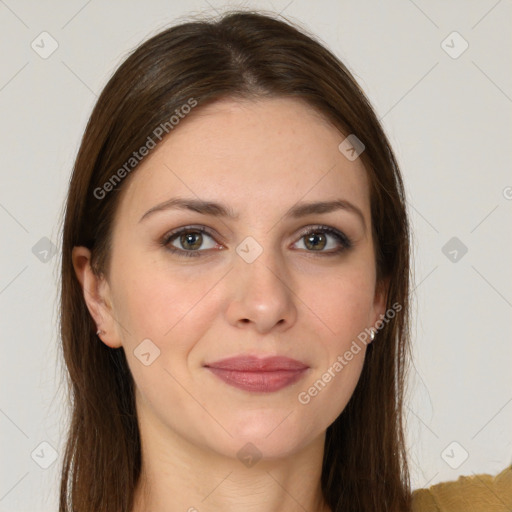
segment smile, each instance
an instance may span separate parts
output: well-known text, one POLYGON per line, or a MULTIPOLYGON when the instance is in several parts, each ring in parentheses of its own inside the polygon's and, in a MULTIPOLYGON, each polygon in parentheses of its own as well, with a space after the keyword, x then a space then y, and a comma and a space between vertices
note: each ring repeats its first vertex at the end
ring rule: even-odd
POLYGON ((246 391, 259 392, 274 392, 284 388, 300 380, 306 373, 309 367, 303 363, 293 359, 277 356, 262 359, 251 356, 238 356, 207 364, 204 366, 221 380, 232 386, 246 391))

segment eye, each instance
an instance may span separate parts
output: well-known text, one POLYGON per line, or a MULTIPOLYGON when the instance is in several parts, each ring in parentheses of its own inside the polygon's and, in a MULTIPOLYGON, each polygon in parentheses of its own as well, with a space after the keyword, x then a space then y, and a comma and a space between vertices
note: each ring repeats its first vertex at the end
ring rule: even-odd
MULTIPOLYGON (((169 251, 179 256, 192 257, 202 256, 204 251, 210 249, 221 249, 223 248, 204 227, 187 226, 173 231, 165 235, 160 243, 169 251)), ((352 244, 351 240, 343 233, 333 228, 326 226, 312 226, 302 233, 300 239, 293 245, 298 245, 298 249, 303 249, 310 253, 313 252, 323 256, 330 256, 338 254, 351 248, 352 244)))
POLYGON ((299 245, 298 249, 304 249, 310 252, 317 252, 323 255, 330 255, 337 254, 352 247, 352 243, 346 235, 336 229, 325 226, 317 226, 315 227, 310 227, 306 232, 302 233, 301 237, 297 243, 299 245))
POLYGON ((167 234, 164 238, 161 243, 168 250, 181 256, 200 256, 200 251, 214 248, 218 245, 211 235, 203 228, 186 227, 167 234))

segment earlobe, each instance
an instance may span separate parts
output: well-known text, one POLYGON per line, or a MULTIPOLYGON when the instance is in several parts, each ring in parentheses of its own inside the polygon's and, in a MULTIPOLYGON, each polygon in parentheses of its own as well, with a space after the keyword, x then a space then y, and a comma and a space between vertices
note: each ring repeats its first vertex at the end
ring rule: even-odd
POLYGON ((109 288, 105 278, 96 274, 91 267, 91 252, 88 248, 81 246, 75 246, 72 251, 72 260, 75 273, 80 284, 86 305, 97 327, 96 331, 100 331, 101 340, 108 346, 112 348, 119 348, 122 344, 118 337, 109 296, 109 288))

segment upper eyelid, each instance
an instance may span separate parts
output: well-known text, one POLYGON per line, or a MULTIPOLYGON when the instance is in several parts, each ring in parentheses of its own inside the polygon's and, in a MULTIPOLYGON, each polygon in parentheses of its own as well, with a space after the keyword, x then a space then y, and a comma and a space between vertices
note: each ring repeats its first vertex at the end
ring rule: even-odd
MULTIPOLYGON (((188 225, 168 231, 163 237, 164 240, 169 240, 174 237, 184 232, 198 232, 206 234, 215 240, 215 235, 210 228, 200 225, 188 225)), ((223 238, 221 235, 219 238, 223 238)))

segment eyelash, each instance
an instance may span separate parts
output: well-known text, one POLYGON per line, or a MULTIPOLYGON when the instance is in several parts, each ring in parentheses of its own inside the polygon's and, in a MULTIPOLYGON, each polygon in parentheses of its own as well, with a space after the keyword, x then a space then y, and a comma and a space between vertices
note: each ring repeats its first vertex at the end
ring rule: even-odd
MULTIPOLYGON (((170 245, 173 240, 182 234, 195 233, 206 234, 214 239, 213 233, 203 227, 188 226, 173 231, 166 234, 160 242, 163 247, 170 252, 179 256, 190 257, 199 257, 204 250, 185 250, 176 248, 170 245)), ((323 225, 317 225, 310 228, 299 236, 299 240, 309 235, 321 233, 333 236, 337 241, 341 247, 333 251, 328 252, 320 251, 306 251, 323 256, 334 256, 352 248, 352 241, 343 233, 331 227, 323 225)))

